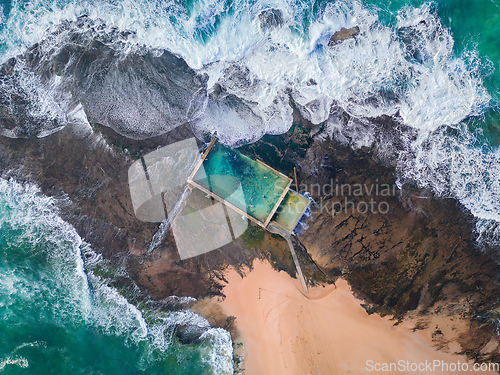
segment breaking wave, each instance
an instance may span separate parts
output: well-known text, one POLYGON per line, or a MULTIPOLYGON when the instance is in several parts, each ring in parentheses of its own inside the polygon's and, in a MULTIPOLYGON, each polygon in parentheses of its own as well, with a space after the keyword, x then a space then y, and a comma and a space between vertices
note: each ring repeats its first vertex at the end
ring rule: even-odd
MULTIPOLYGON (((5 358, 0 357, 0 370, 8 366, 30 367, 34 371, 45 364, 38 362, 44 354, 59 350, 58 345, 64 347, 64 361, 80 361, 82 346, 101 345, 116 336, 122 344, 107 348, 116 352, 123 351, 122 356, 133 355, 139 350, 141 358, 135 365, 142 371, 158 373, 154 363, 168 360, 168 354, 182 358, 186 354, 173 337, 180 326, 201 329, 200 360, 206 363, 203 371, 218 374, 232 374, 232 344, 229 332, 211 327, 206 320, 185 308, 170 313, 136 307, 115 289, 109 285, 109 280, 97 274, 107 263, 81 239, 73 228, 58 216, 54 199, 41 195, 37 187, 29 184, 21 185, 14 181, 0 178, 0 251, 3 261, 0 267, 0 320, 6 323, 1 333, 5 340, 2 344, 2 355, 7 354, 5 358), (39 333, 33 336, 33 327, 38 327, 39 333), (38 337, 37 342, 25 341, 34 337, 38 337), (89 342, 89 336, 94 334, 94 342, 89 342), (20 342, 15 347, 10 345, 15 342, 20 342), (30 348, 39 350, 37 355, 30 348), (56 339, 64 340, 61 344, 56 339), (63 333, 58 331, 62 327, 63 333)), ((108 365, 88 357, 87 368, 102 369, 108 365)), ((190 301, 173 296, 172 299, 182 304, 190 301)), ((49 362, 58 358, 51 356, 49 362)))
POLYGON ((283 0, 253 1, 198 0, 187 4, 173 1, 86 1, 76 5, 53 1, 32 1, 28 5, 15 0, 1 32, 3 62, 19 53, 18 62, 43 75, 41 96, 53 95, 60 108, 44 109, 43 100, 37 109, 29 108, 27 113, 44 114, 46 127, 23 131, 23 117, 14 112, 11 124, 3 125, 3 134, 19 137, 28 135, 43 136, 64 126, 64 109, 82 104, 90 120, 106 125, 131 138, 142 139, 165 133, 179 124, 189 122, 197 135, 216 134, 223 143, 234 146, 255 141, 265 134, 281 134, 292 126, 291 98, 305 119, 327 128, 326 132, 341 139, 348 135, 353 148, 378 146, 383 158, 397 166, 399 180, 433 188, 437 196, 455 197, 477 217, 478 240, 491 241, 497 237, 500 219, 498 150, 486 147, 467 126, 467 119, 479 118, 497 105, 482 83, 494 70, 493 63, 473 49, 455 52, 452 32, 443 25, 431 3, 400 9, 392 25, 381 23, 378 9, 355 0, 312 3, 283 0), (378 144, 381 138, 369 133, 371 120, 388 116, 398 128, 385 131, 386 144, 378 144), (330 35, 342 28, 359 27, 359 35, 329 46, 330 35), (335 116, 338 111, 345 113, 348 121, 339 124, 335 116), (394 141, 391 137, 403 128, 408 130, 394 141), (32 52, 24 53, 34 43, 39 43, 32 52))

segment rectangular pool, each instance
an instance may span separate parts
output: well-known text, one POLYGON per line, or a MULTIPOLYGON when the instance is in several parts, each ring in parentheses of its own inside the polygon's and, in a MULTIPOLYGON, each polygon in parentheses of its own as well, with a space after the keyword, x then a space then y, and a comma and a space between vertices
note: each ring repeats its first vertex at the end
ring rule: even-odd
POLYGON ((236 150, 221 145, 214 140, 198 165, 190 176, 189 183, 197 187, 219 200, 234 208, 241 214, 245 215, 265 229, 269 223, 288 192, 292 180, 288 177, 260 161, 252 159, 236 150))

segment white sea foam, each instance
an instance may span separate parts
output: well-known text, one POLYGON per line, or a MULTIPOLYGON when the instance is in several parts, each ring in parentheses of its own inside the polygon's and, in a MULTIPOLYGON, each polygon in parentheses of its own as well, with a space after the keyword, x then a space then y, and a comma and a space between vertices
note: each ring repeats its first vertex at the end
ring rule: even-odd
POLYGON ((208 351, 202 359, 210 364, 213 369, 213 375, 228 375, 233 374, 234 370, 233 363, 233 348, 230 333, 220 328, 211 328, 201 335, 201 340, 209 340, 210 344, 208 351))
MULTIPOLYGON (((500 222, 495 219, 490 220, 484 219, 477 219, 476 226, 477 242, 485 248, 496 249, 500 248, 500 222)), ((497 256, 499 254, 494 254, 497 256)))
MULTIPOLYGON (((153 48, 165 48, 183 57, 191 67, 209 75, 208 87, 213 95, 203 117, 194 124, 196 131, 216 133, 225 144, 234 145, 256 140, 266 133, 277 134, 286 131, 292 123, 288 94, 294 99, 304 117, 317 124, 327 121, 327 132, 356 148, 371 145, 374 140, 364 130, 364 118, 399 114, 405 123, 419 130, 420 138, 397 159, 401 179, 414 181, 433 188, 439 196, 455 196, 476 216, 479 239, 491 242, 500 238, 499 151, 482 152, 460 122, 468 116, 481 114, 490 99, 481 82, 483 65, 474 50, 457 59, 452 53, 453 41, 450 31, 443 27, 427 3, 418 8, 407 8, 399 13, 396 27, 380 25, 376 11, 355 0, 331 2, 315 16, 309 3, 274 0, 263 2, 233 1, 231 6, 220 0, 202 0, 194 2, 189 12, 175 2, 99 1, 84 1, 77 4, 40 0, 27 3, 15 0, 0 39, 7 46, 1 57, 2 63, 38 41, 46 30, 84 14, 93 19, 103 18, 109 26, 137 31, 136 35, 125 42, 124 52, 143 45, 153 48), (260 30, 257 14, 270 6, 283 12, 284 26, 267 31, 260 30), (355 40, 349 40, 332 47, 327 46, 330 35, 341 28, 359 26, 360 33, 355 40), (344 109, 352 118, 345 124, 329 116, 332 103, 344 109), (413 34, 410 42, 403 42, 398 33, 405 28, 413 34), (460 137, 449 136, 443 124, 459 129, 460 137), (216 83, 223 89, 222 95, 217 93, 216 83)), ((74 273, 82 304, 88 318, 94 317, 106 330, 128 331, 137 340, 148 338, 160 348, 167 348, 172 330, 165 329, 177 321, 191 321, 194 317, 185 312, 172 315, 157 325, 147 326, 141 313, 101 280, 94 278, 97 287, 95 297, 89 293, 81 262, 77 260, 74 273), (93 311, 92 303, 101 303, 106 309, 93 311)), ((23 192, 28 214, 9 218, 13 225, 22 226, 25 236, 35 243, 40 240, 30 211, 40 209, 26 197, 37 196, 41 205, 54 206, 51 200, 38 194, 37 188, 0 180, 0 193, 7 197, 23 192)), ((220 344, 213 347, 220 354, 209 354, 210 362, 224 367, 231 351, 226 332, 212 331, 220 344)), ((49 92, 40 94, 40 105, 33 114, 49 113, 55 119, 64 111, 50 107, 59 100, 49 92)), ((78 240, 71 257, 78 258, 81 244, 78 240)), ((26 80, 28 92, 36 80, 26 80)), ((91 265, 101 260, 92 258, 91 265)), ((77 239, 73 230, 71 239, 77 239)))
POLYGON ((8 47, 3 56, 4 61, 37 41, 45 30, 59 24, 64 19, 74 20, 82 14, 105 19, 108 26, 134 30, 137 34, 125 42, 124 52, 142 45, 153 48, 165 48, 182 56, 191 67, 209 75, 208 87, 211 97, 203 116, 192 123, 196 132, 217 134, 222 142, 233 146, 256 140, 266 133, 276 134, 284 132, 291 126, 292 120, 288 97, 292 97, 304 117, 317 125, 329 119, 332 104, 345 110, 352 118, 345 126, 330 120, 326 126, 334 124, 327 132, 335 134, 355 148, 372 145, 373 141, 363 130, 364 119, 385 115, 399 115, 403 122, 418 131, 418 140, 399 161, 402 179, 409 179, 434 188, 437 193, 456 197, 480 219, 500 221, 500 211, 494 201, 498 195, 497 186, 491 183, 482 171, 491 167, 491 174, 496 175, 495 152, 480 153, 473 145, 454 144, 454 137, 439 131, 445 124, 466 135, 461 123, 467 117, 481 115, 489 105, 490 97, 482 83, 483 76, 492 70, 491 63, 480 59, 476 50, 465 51, 457 57, 453 51, 454 41, 450 31, 443 26, 428 2, 417 8, 407 7, 398 12, 395 26, 386 26, 379 22, 377 11, 356 0, 335 1, 314 13, 309 3, 277 0, 256 3, 245 0, 235 0, 231 5, 221 0, 201 0, 193 2, 188 9, 174 2, 86 1, 76 5, 40 0, 25 4, 25 12, 18 12, 21 3, 15 0, 1 38, 8 47), (284 22, 281 27, 263 31, 259 24, 258 13, 270 7, 281 10, 284 22), (361 32, 357 37, 329 47, 328 38, 340 28, 358 26, 361 32), (451 153, 445 159, 454 163, 436 162, 435 157, 442 152, 451 153), (460 174, 457 165, 470 172, 460 174))
POLYGON ((9 357, 5 359, 0 361, 0 371, 3 371, 7 365, 15 365, 22 368, 28 368, 29 366, 28 360, 24 358, 19 356, 14 356, 16 357, 9 357))
POLYGON ((500 221, 500 149, 492 150, 479 148, 480 143, 474 134, 470 133, 465 125, 460 125, 455 130, 459 135, 449 135, 449 127, 442 127, 425 138, 418 139, 413 145, 409 153, 402 153, 398 164, 399 174, 406 181, 414 181, 424 187, 431 187, 437 196, 444 197, 455 197, 478 219, 476 227, 480 242, 488 240, 491 245, 499 244, 498 237, 499 232, 498 225, 500 221))
POLYGON ((170 303, 169 302, 177 304, 185 305, 190 303, 193 302, 197 301, 197 299, 192 297, 179 297, 174 295, 175 296, 173 296, 168 297, 162 301, 168 303, 170 303))
POLYGON ((18 61, 14 67, 12 73, 0 81, 0 87, 7 103, 6 107, 8 114, 14 118, 19 118, 17 126, 12 129, 0 128, 0 135, 12 138, 31 136, 35 136, 42 138, 61 130, 67 123, 66 113, 68 109, 69 95, 60 90, 61 78, 56 76, 47 82, 42 82, 41 78, 37 76, 27 68, 26 64, 22 61, 18 61))
MULTIPOLYGON (((53 319, 61 324, 84 321, 87 325, 107 334, 124 337, 128 344, 136 344, 140 342, 148 342, 150 346, 149 354, 153 360, 155 350, 166 351, 171 343, 177 326, 195 326, 204 328, 207 333, 207 348, 203 350, 203 357, 214 369, 214 374, 232 373, 227 366, 223 371, 219 371, 220 366, 232 360, 232 343, 226 331, 211 328, 207 320, 188 310, 165 313, 146 310, 150 323, 147 323, 142 310, 130 303, 115 289, 109 286, 106 279, 96 275, 93 270, 108 266, 101 255, 97 254, 79 237, 74 228, 59 217, 55 199, 40 194, 39 188, 32 184, 20 184, 11 179, 7 180, 0 178, 0 229, 10 232, 17 231, 18 235, 14 243, 7 242, 8 246, 16 247, 20 241, 29 242, 33 250, 45 254, 49 257, 50 268, 44 269, 43 275, 32 277, 15 269, 0 268, 0 294, 3 308, 7 307, 6 314, 23 299, 27 305, 42 303, 46 312, 48 303, 53 319)), ((28 366, 25 358, 12 356, 6 359, 0 359, 0 370, 9 365, 28 366)), ((46 345, 41 342, 31 342, 17 347, 11 354, 25 346, 46 345)), ((194 299, 187 297, 181 298, 171 297, 180 303, 188 303, 194 299)), ((10 241, 8 235, 5 240, 10 241)))
MULTIPOLYGON (((180 326, 185 327, 196 327, 204 331, 199 338, 202 343, 199 346, 202 352, 202 361, 208 364, 212 370, 213 375, 219 375, 233 374, 234 370, 233 365, 233 350, 231 338, 229 332, 219 328, 212 328, 207 320, 189 310, 181 310, 155 316, 154 322, 150 324, 148 337, 151 346, 162 351, 166 351, 171 344, 174 337, 175 330, 180 326)), ((155 359, 155 353, 151 351, 145 361, 150 361, 155 359)))
MULTIPOLYGON (((230 93, 253 105, 251 111, 258 120, 252 121, 246 116, 238 120, 220 122, 219 113, 224 112, 224 106, 210 110, 198 125, 209 131, 217 130, 230 143, 235 144, 242 140, 252 140, 265 133, 281 133, 291 126, 291 111, 285 93, 290 92, 305 117, 316 123, 324 122, 329 116, 330 106, 334 100, 355 117, 372 117, 399 112, 407 124, 432 131, 442 124, 456 124, 465 117, 478 112, 488 103, 489 97, 482 86, 473 55, 468 64, 462 59, 454 58, 452 53, 453 41, 450 33, 431 12, 430 5, 426 4, 419 8, 407 8, 399 14, 396 28, 382 26, 375 11, 365 7, 357 0, 331 2, 316 18, 311 17, 311 25, 306 29, 299 22, 310 9, 305 5, 289 7, 287 1, 276 1, 272 4, 255 4, 240 0, 230 7, 222 0, 195 1, 189 16, 185 9, 170 3, 160 5, 148 2, 121 2, 119 6, 111 2, 89 2, 61 7, 54 2, 30 2, 28 16, 10 16, 4 37, 11 45, 6 59, 18 50, 14 47, 24 48, 38 41, 40 31, 58 24, 62 19, 75 19, 78 14, 89 14, 91 18, 103 17, 109 25, 137 31, 137 38, 128 42, 168 49, 179 54, 193 67, 209 74, 209 87, 218 82, 230 93), (270 5, 282 10, 286 25, 270 32, 263 32, 259 27, 257 14, 270 5), (327 46, 329 36, 340 28, 358 26, 361 32, 356 41, 350 40, 332 47, 327 46), (397 28, 413 27, 416 33, 414 46, 404 45, 397 36, 397 28), (411 48, 418 49, 422 61, 407 59, 411 48), (376 96, 380 91, 393 92, 399 100, 376 96), (231 121, 236 124, 232 129, 225 129, 231 121), (210 34, 204 39, 199 37, 200 33, 210 34), (294 31, 298 26, 303 35, 294 31)), ((239 111, 225 116, 242 116, 239 111)))
POLYGON ((52 268, 43 272, 48 274, 40 277, 48 277, 52 280, 50 284, 37 283, 36 279, 20 279, 16 272, 0 276, 0 283, 10 283, 11 288, 18 288, 14 298, 26 298, 27 302, 37 300, 38 295, 46 295, 53 303, 55 319, 78 319, 78 316, 68 317, 68 309, 74 309, 80 312, 83 317, 87 315, 90 309, 90 294, 80 252, 82 247, 86 246, 73 228, 59 217, 56 212, 55 201, 51 198, 41 195, 37 186, 30 184, 21 185, 13 180, 0 179, 0 202, 3 208, 0 220, 0 227, 6 231, 18 231, 19 235, 11 240, 29 242, 33 250, 38 255, 44 254, 51 259, 52 268), (64 273, 64 277, 60 277, 60 273, 64 273))
POLYGON ((94 323, 102 330, 107 333, 126 337, 135 342, 147 339, 148 328, 141 311, 127 301, 116 289, 112 288, 106 284, 105 280, 89 272, 89 280, 92 287, 93 308, 88 319, 89 323, 94 323))
POLYGON ((12 352, 13 353, 15 353, 17 351, 26 347, 41 347, 46 348, 47 346, 45 342, 37 341, 32 342, 24 343, 16 347, 12 352))

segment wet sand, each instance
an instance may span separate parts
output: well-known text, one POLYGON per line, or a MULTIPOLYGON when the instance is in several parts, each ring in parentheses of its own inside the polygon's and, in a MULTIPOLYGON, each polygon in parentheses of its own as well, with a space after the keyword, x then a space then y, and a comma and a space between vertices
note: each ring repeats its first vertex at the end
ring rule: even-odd
MULTIPOLYGON (((496 373, 492 372, 472 372, 472 362, 467 362, 465 357, 437 351, 430 344, 425 333, 411 332, 408 323, 396 327, 387 317, 383 318, 375 314, 368 315, 361 305, 362 301, 355 298, 345 280, 340 280, 334 285, 311 288, 308 296, 304 295, 300 282, 283 272, 277 272, 267 263, 256 261, 253 270, 242 279, 234 270, 227 273, 228 284, 223 291, 227 297, 221 304, 227 313, 234 316, 244 344, 244 375, 276 374, 285 375, 325 374, 368 374, 377 373, 375 366, 393 363, 393 371, 384 371, 383 374, 414 374, 418 373, 455 374, 459 371, 454 366, 460 365, 463 371, 466 362, 471 373, 496 373), (425 364, 426 362, 437 366, 411 370, 412 365, 425 364)), ((459 349, 458 344, 449 346, 452 352, 459 349)))

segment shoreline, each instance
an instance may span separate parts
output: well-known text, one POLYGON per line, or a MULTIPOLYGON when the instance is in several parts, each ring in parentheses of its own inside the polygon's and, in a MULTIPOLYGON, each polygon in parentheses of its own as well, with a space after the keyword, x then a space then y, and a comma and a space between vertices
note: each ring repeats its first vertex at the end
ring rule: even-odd
MULTIPOLYGON (((497 284, 500 268, 487 251, 482 252, 475 247, 472 214, 461 207, 455 199, 435 199, 427 192, 405 185, 399 197, 387 196, 391 209, 387 219, 379 215, 351 215, 344 212, 333 216, 330 211, 313 215, 310 227, 301 236, 297 252, 308 279, 317 282, 343 274, 358 295, 362 296, 375 311, 403 316, 413 309, 438 313, 436 305, 454 317, 465 317, 467 328, 458 341, 467 356, 481 361, 500 362, 499 346, 496 334, 499 291, 497 284)), ((126 266, 127 275, 117 283, 120 291, 138 287, 136 301, 161 301, 173 295, 201 299, 211 296, 222 296, 223 282, 218 276, 227 268, 251 264, 254 258, 268 259, 277 268, 293 273, 295 268, 284 242, 263 231, 253 228, 232 243, 197 259, 180 261, 173 233, 168 231, 154 254, 147 252, 148 245, 158 229, 156 224, 138 221, 131 203, 128 182, 128 169, 132 160, 163 146, 192 137, 192 130, 186 124, 160 137, 143 141, 129 139, 98 123, 92 123, 88 133, 83 134, 75 123, 43 139, 1 139, 0 148, 5 157, 0 160, 0 167, 4 169, 3 177, 36 184, 42 193, 52 197, 64 196, 69 199, 58 202, 61 218, 74 226, 79 235, 98 253, 118 267, 126 266), (93 191, 91 198, 82 192, 93 191), (73 147, 76 139, 80 147, 73 147)), ((323 142, 315 136, 318 129, 302 117, 294 106, 294 129, 280 136, 269 136, 241 148, 247 155, 257 157, 289 174, 297 167, 299 181, 308 185, 328 185, 333 172, 341 184, 394 183, 395 168, 372 156, 369 150, 355 150, 334 140, 323 142)), ((381 131, 394 124, 388 119, 373 119, 373 125, 381 131)), ((226 327, 226 317, 221 317, 221 322, 212 325, 226 327)), ((314 200, 321 201, 321 197, 313 196, 314 200)))
MULTIPOLYGON (((357 67, 374 65, 341 53, 345 47, 327 48, 331 25, 319 23, 318 55, 300 43, 288 51, 289 38, 278 29, 288 25, 287 15, 277 8, 247 15, 237 11, 257 34, 278 36, 243 51, 237 40, 231 42, 242 54, 219 59, 211 67, 200 59, 206 43, 188 45, 182 54, 169 51, 170 42, 127 48, 141 41, 140 25, 129 30, 122 22, 78 15, 58 24, 62 9, 51 9, 40 19, 42 23, 56 16, 43 36, 27 38, 10 52, 0 71, 4 80, 0 147, 2 178, 32 183, 50 199, 61 219, 73 226, 90 252, 80 251, 77 260, 91 266, 103 256, 95 274, 139 310, 153 308, 167 314, 190 305, 171 296, 205 298, 212 325, 230 331, 235 341, 245 340, 245 347, 234 345, 251 364, 261 359, 296 373, 351 372, 371 355, 374 361, 419 355, 418 360, 447 352, 460 352, 466 355, 449 357, 500 363, 499 327, 500 293, 498 286, 500 247, 495 234, 497 222, 480 220, 496 206, 494 177, 500 175, 494 156, 496 110, 489 107, 488 80, 461 56, 443 55, 438 70, 422 72, 432 83, 416 90, 399 81, 400 63, 395 72, 380 76, 396 89, 382 89, 357 67), (240 282, 236 276, 229 281, 233 299, 219 304, 213 296, 223 296, 225 270, 253 265, 255 259, 267 259, 273 267, 294 274, 293 262, 282 240, 253 225, 239 237, 229 230, 234 241, 200 257, 182 260, 172 226, 165 232, 159 231, 159 224, 141 220, 132 202, 130 167, 137 162, 145 181, 151 179, 145 161, 150 152, 195 137, 200 151, 213 133, 225 138, 226 142, 295 179, 296 191, 303 184, 320 206, 302 232, 296 251, 312 285, 342 276, 337 285, 318 288, 317 296, 304 296, 291 278, 260 266, 240 282), (461 101, 451 91, 432 85, 433 74, 475 99, 486 118, 477 120, 479 135, 466 125, 448 126, 445 116, 465 120, 472 116, 469 100, 461 101), (307 74, 288 85, 296 56, 307 74), (352 211, 334 195, 344 195, 344 184, 353 200, 352 211), (333 69, 321 59, 333 57, 344 64, 347 70, 333 69), (266 64, 274 57, 291 68, 280 71, 266 64), (391 194, 378 194, 378 185, 393 186, 391 194), (439 161, 441 154, 455 158, 452 165, 439 161), (265 45, 282 39, 285 43, 275 50, 265 45), (338 369, 339 361, 346 364, 355 353, 350 367, 338 369), (406 320, 394 327, 392 315, 406 320), (459 72, 448 63, 466 64, 459 72), (226 314, 221 305, 227 302, 233 312, 226 314), (157 247, 150 245, 163 232, 157 247), (355 300, 351 289, 367 304, 355 300), (427 347, 437 349, 427 357, 427 347), (361 72, 357 78, 344 73, 361 72)), ((404 22, 385 30, 382 40, 372 19, 380 12, 361 6, 339 12, 364 28, 357 43, 365 53, 364 42, 377 42, 395 37, 395 57, 408 60, 404 50, 460 42, 450 31, 466 30, 459 22, 447 23, 430 7, 412 7, 404 22)), ((189 345, 198 338, 189 335, 191 327, 180 323, 172 331, 189 345)), ((419 84, 412 68, 426 61, 416 56, 408 66, 408 79, 419 84)), ((203 244, 210 229, 195 227, 193 239, 203 244)), ((482 25, 489 17, 478 13, 482 25)))
MULTIPOLYGON (((374 314, 369 315, 361 305, 362 301, 355 298, 346 280, 340 279, 333 285, 313 287, 307 297, 302 291, 300 281, 283 272, 275 271, 268 262, 255 261, 252 271, 248 271, 243 279, 233 269, 226 273, 227 284, 224 289, 226 299, 218 303, 227 314, 236 317, 236 327, 239 341, 243 343, 243 362, 240 366, 244 375, 273 374, 351 374, 373 373, 377 364, 405 362, 405 369, 413 364, 440 361, 439 374, 454 374, 453 365, 468 366, 471 374, 473 363, 464 356, 445 353, 432 347, 427 330, 411 331, 411 320, 405 320, 400 326, 395 326, 389 317, 384 317, 374 314), (447 363, 449 371, 445 371, 447 363)), ((448 349, 451 353, 460 351, 460 344, 450 342, 448 349)), ((410 371, 384 371, 389 374, 418 373, 410 371)), ((497 373, 483 371, 479 373, 497 373)))

